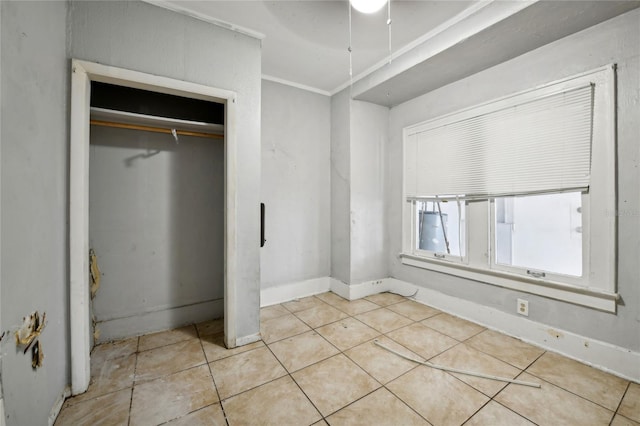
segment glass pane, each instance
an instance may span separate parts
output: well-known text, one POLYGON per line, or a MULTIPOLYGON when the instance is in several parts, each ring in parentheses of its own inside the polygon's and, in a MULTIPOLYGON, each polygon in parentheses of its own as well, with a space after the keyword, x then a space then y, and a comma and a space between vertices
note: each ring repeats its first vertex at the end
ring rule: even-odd
POLYGON ((581 192, 552 194, 521 197, 510 197, 495 199, 496 263, 506 265, 573 276, 582 276, 582 217, 581 192))
POLYGON ((417 234, 416 243, 417 249, 452 255, 461 257, 465 255, 465 241, 464 234, 465 228, 464 224, 465 216, 464 202, 448 201, 449 202, 416 201, 416 224, 417 234))

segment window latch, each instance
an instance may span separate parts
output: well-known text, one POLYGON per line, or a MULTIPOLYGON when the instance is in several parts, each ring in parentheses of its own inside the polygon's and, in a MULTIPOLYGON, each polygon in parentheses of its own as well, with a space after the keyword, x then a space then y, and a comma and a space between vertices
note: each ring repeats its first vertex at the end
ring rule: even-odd
POLYGON ((527 274, 532 276, 536 278, 543 278, 547 275, 543 272, 535 271, 531 270, 527 270, 527 274))
POLYGON ((443 259, 445 258, 445 254, 438 253, 434 253, 434 256, 439 259, 443 259))

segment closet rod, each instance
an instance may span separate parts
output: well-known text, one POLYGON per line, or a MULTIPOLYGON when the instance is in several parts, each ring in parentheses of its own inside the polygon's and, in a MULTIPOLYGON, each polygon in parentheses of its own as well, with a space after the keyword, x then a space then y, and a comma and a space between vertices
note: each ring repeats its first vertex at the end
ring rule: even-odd
MULTIPOLYGON (((98 120, 94 120, 90 120, 90 124, 95 125, 109 127, 138 130, 160 133, 172 134, 172 130, 164 128, 122 123, 98 120)), ((181 130, 176 130, 176 134, 184 136, 190 136, 212 138, 221 139, 225 138, 223 134, 217 134, 200 132, 181 130)))

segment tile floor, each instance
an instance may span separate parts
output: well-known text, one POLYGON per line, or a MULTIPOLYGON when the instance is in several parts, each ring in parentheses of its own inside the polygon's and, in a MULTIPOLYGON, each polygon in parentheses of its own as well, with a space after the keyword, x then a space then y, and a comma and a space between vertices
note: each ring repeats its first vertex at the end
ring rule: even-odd
POLYGON ((261 309, 261 341, 231 350, 225 349, 222 342, 222 319, 98 346, 91 355, 92 380, 88 392, 65 401, 56 425, 209 425, 529 425, 640 425, 640 385, 627 381, 396 295, 385 293, 350 302, 330 292, 261 309), (539 389, 444 372, 412 363, 373 344, 376 339, 394 350, 441 365, 540 383, 539 389))

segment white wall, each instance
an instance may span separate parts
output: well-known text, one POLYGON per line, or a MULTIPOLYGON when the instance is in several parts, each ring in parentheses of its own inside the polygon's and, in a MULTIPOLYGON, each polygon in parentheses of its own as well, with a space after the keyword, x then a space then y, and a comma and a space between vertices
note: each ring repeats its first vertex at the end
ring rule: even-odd
POLYGON ((330 221, 330 103, 329 97, 268 81, 262 80, 262 159, 261 200, 266 206, 266 244, 261 250, 261 277, 262 289, 298 281, 330 275, 331 232, 330 221))
POLYGON ((47 325, 40 338, 45 357, 43 367, 32 370, 30 351, 25 355, 15 347, 13 339, 5 337, 2 342, 2 384, 7 425, 46 425, 50 411, 69 382, 68 322, 67 221, 68 193, 68 151, 67 110, 69 67, 66 58, 66 2, 0 2, 2 39, 1 54, 1 113, 2 118, 1 139, 1 203, 2 207, 1 230, 1 323, 5 330, 21 325, 23 317, 35 310, 46 314, 47 325))
POLYGON ((529 300, 529 318, 533 320, 636 351, 640 350, 640 334, 638 330, 640 315, 640 287, 637 280, 640 275, 640 194, 637 184, 640 180, 640 79, 640 11, 636 10, 548 45, 402 104, 392 109, 390 115, 390 140, 388 152, 387 195, 390 275, 442 293, 515 314, 516 298, 521 297, 529 300), (618 291, 622 298, 616 314, 605 313, 582 307, 408 266, 402 265, 397 257, 401 250, 402 164, 402 129, 406 126, 529 88, 614 62, 618 64, 618 173, 618 291))
MULTIPOLYGON (((93 126, 91 132, 89 191, 89 243, 96 253, 102 275, 101 286, 93 303, 93 312, 98 322, 98 329, 104 332, 98 340, 126 337, 136 333, 152 331, 136 329, 142 315, 153 313, 157 317, 161 311, 167 311, 164 316, 173 316, 171 309, 180 308, 194 310, 193 305, 223 299, 224 293, 224 140, 181 136, 177 145, 171 135, 93 126)), ((222 317, 222 310, 209 312, 209 317, 200 320, 222 317)), ((198 320, 191 315, 190 322, 198 320)))
POLYGON ((70 57, 206 85, 236 92, 237 128, 237 247, 238 257, 236 295, 237 305, 236 332, 238 337, 250 336, 259 332, 260 272, 259 232, 260 218, 259 214, 261 165, 260 158, 261 45, 259 40, 145 3, 134 1, 70 2, 69 27, 69 53, 70 57))

